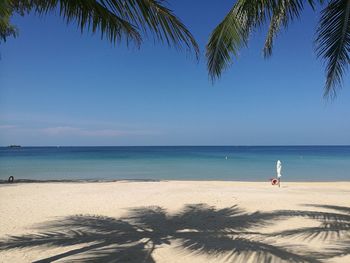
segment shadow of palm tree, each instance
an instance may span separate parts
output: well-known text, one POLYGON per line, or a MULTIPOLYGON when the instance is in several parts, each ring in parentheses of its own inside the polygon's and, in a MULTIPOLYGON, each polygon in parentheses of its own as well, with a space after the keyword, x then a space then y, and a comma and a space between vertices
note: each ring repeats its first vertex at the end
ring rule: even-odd
POLYGON ((299 237, 308 241, 316 240, 331 243, 332 245, 328 252, 323 253, 322 258, 326 259, 337 256, 343 256, 350 255, 350 207, 327 205, 323 205, 307 204, 303 206, 331 210, 333 212, 305 211, 294 211, 296 210, 282 211, 278 212, 283 216, 290 217, 302 217, 316 220, 320 223, 319 226, 313 227, 308 227, 300 228, 284 231, 277 233, 273 233, 274 236, 289 237, 299 237))
MULTIPOLYGON (((117 219, 109 217, 85 215, 71 216, 46 223, 39 228, 36 234, 9 237, 5 240, 0 240, 0 250, 40 247, 46 248, 65 247, 67 251, 35 262, 51 262, 57 260, 66 260, 70 262, 145 262, 150 263, 154 262, 153 253, 156 248, 168 245, 174 242, 175 248, 196 255, 203 254, 214 257, 223 257, 230 262, 246 262, 253 258, 255 262, 321 262, 320 260, 331 256, 347 253, 344 248, 326 254, 310 252, 306 247, 276 244, 270 234, 261 233, 254 230, 275 222, 297 216, 309 217, 318 220, 326 220, 343 224, 349 224, 349 214, 329 213, 306 211, 281 211, 248 213, 236 206, 222 209, 218 209, 202 204, 186 205, 179 213, 172 215, 160 207, 144 207, 130 209, 128 216, 123 218, 117 219), (80 247, 70 248, 75 245, 80 247)), ((322 226, 321 229, 311 229, 305 228, 274 233, 275 236, 308 235, 312 232, 323 231, 322 226)))
POLYGON ((321 205, 305 205, 305 206, 318 208, 329 209, 337 211, 337 213, 333 212, 304 211, 293 210, 281 211, 277 212, 282 216, 291 217, 302 217, 311 219, 316 220, 321 224, 316 227, 311 227, 299 228, 291 230, 283 231, 279 233, 274 233, 274 235, 287 236, 297 236, 301 237, 305 239, 320 239, 324 241, 338 237, 342 235, 346 235, 350 234, 350 208, 337 206, 321 205))

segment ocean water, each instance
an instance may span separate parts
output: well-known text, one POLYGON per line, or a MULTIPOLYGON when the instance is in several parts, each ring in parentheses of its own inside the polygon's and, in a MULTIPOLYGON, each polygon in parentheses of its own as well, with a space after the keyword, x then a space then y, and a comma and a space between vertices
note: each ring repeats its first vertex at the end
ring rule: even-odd
POLYGON ((129 179, 179 180, 226 180, 265 181, 275 176, 275 166, 278 159, 282 161, 282 180, 287 181, 350 181, 350 146, 228 146, 178 147, 174 146, 164 147, 155 147, 44 147, 0 148, 0 179, 6 180, 9 176, 13 176, 17 179, 46 180, 58 180, 65 179, 72 180, 81 179, 106 180, 129 179))

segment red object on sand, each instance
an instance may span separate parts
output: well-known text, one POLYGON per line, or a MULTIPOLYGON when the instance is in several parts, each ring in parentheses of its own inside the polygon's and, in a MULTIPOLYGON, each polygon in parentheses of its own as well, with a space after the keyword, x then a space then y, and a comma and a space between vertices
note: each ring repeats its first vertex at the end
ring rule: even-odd
POLYGON ((278 183, 278 179, 274 178, 275 179, 271 179, 272 186, 273 185, 277 185, 278 183))

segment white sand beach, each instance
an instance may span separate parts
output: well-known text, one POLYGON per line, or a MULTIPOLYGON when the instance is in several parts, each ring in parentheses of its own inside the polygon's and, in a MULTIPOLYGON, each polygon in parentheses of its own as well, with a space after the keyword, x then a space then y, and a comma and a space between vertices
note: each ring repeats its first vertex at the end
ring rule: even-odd
POLYGON ((295 183, 283 182, 281 188, 271 186, 268 182, 171 181, 149 182, 134 182, 123 181, 107 183, 35 183, 0 185, 0 262, 185 262, 350 262, 350 182, 295 183))

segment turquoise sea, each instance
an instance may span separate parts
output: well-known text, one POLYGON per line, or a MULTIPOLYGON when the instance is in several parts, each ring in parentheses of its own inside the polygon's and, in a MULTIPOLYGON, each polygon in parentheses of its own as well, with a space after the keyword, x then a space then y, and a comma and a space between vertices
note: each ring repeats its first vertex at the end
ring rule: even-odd
POLYGON ((275 176, 275 166, 278 159, 282 161, 283 168, 282 172, 284 181, 350 181, 350 146, 201 146, 192 147, 188 146, 180 147, 175 146, 155 147, 28 147, 14 148, 0 147, 0 179, 5 180, 11 175, 18 179, 43 180, 76 180, 80 179, 107 180, 131 179, 172 180, 226 180, 265 181, 275 176))

